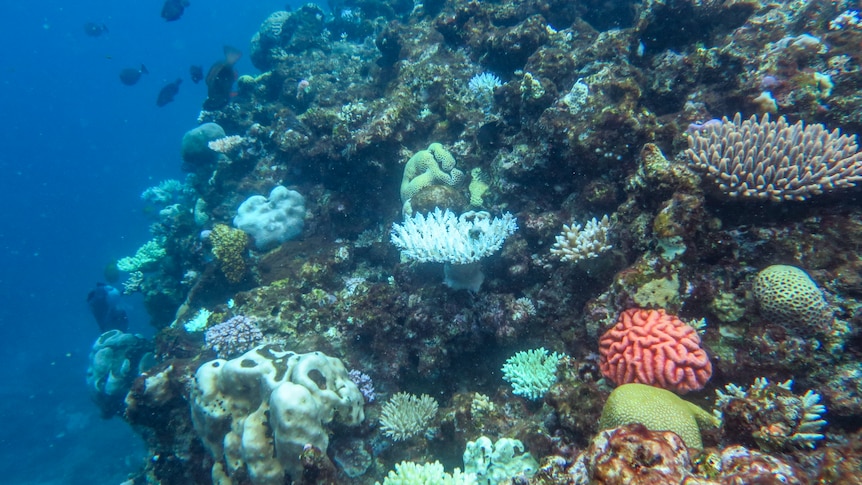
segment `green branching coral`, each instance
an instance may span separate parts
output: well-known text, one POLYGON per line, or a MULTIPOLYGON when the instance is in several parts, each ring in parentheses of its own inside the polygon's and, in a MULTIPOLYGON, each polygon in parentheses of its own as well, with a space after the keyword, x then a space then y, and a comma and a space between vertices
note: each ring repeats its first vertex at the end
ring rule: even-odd
POLYGON ((117 263, 117 268, 124 272, 146 271, 151 270, 159 260, 165 256, 166 252, 163 246, 157 240, 150 240, 139 248, 134 256, 121 258, 117 263))
POLYGON ((503 379, 512 384, 514 394, 524 396, 532 400, 541 399, 547 391, 556 381, 556 368, 563 355, 556 352, 550 353, 544 348, 518 352, 508 359, 502 368, 504 374, 503 379))
POLYGON ((642 384, 632 383, 617 387, 610 395, 604 406, 599 424, 601 430, 608 429, 634 423, 639 423, 654 431, 670 430, 680 436, 689 448, 703 449, 700 426, 716 427, 721 422, 717 418, 698 406, 682 399, 670 391, 642 384))
POLYGON ((213 254, 218 261, 221 269, 228 281, 232 283, 237 283, 241 281, 246 273, 247 267, 244 259, 249 241, 249 237, 247 233, 241 230, 232 228, 223 224, 216 224, 213 228, 210 236, 213 254))
POLYGON ((409 215, 411 211, 409 202, 411 198, 423 188, 432 185, 441 185, 456 186, 460 184, 464 177, 464 173, 455 167, 456 162, 453 156, 439 143, 432 143, 426 150, 422 150, 414 154, 408 161, 405 167, 401 184, 400 193, 405 215, 409 215))
MULTIPOLYGON (((443 466, 438 462, 422 464, 412 462, 403 461, 395 466, 395 470, 391 471, 384 480, 383 485, 474 485, 477 483, 474 475, 462 473, 457 467, 451 474, 445 472, 443 466)), ((378 481, 376 485, 381 485, 378 481)))

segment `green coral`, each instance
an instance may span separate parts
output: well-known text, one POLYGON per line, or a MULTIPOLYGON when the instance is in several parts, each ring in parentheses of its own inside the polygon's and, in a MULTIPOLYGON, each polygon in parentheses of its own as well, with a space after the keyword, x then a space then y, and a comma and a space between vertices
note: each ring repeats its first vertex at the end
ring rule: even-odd
POLYGON ((719 420, 713 415, 696 405, 682 399, 670 391, 642 384, 632 383, 617 387, 611 394, 605 404, 599 423, 600 429, 608 429, 634 423, 639 423, 654 431, 670 430, 680 436, 689 448, 703 449, 700 426, 719 426, 719 420))
POLYGON ((471 170, 471 180, 468 187, 470 195, 470 205, 476 207, 482 207, 484 202, 483 199, 484 194, 488 191, 489 186, 483 179, 481 168, 477 167, 471 170))
POLYGON ((537 400, 543 397, 546 392, 556 381, 556 368, 563 355, 556 352, 550 353, 544 348, 518 352, 508 359, 502 368, 504 374, 503 379, 511 383, 515 394, 524 396, 532 400, 537 400))
POLYGON ((400 191, 401 199, 405 206, 405 215, 411 212, 409 205, 410 199, 423 188, 435 184, 453 186, 460 184, 464 177, 464 173, 455 167, 456 162, 453 156, 439 143, 432 143, 426 150, 422 150, 414 154, 408 161, 404 170, 400 191))
POLYGON ((478 483, 485 485, 506 485, 512 483, 513 478, 518 477, 530 478, 538 470, 538 463, 530 454, 526 452, 523 444, 520 440, 501 438, 495 443, 485 436, 481 436, 478 440, 467 443, 463 457, 465 472, 476 475, 478 483))
MULTIPOLYGON (((457 467, 451 474, 445 472, 443 466, 438 462, 422 464, 412 462, 403 461, 395 466, 395 470, 391 471, 384 480, 383 485, 473 485, 477 483, 474 475, 462 473, 457 467)), ((376 485, 380 485, 379 481, 376 485)))
POLYGON ((232 283, 238 283, 243 279, 247 271, 246 263, 244 258, 249 241, 249 236, 244 231, 232 228, 223 224, 216 224, 213 229, 210 235, 210 240, 212 244, 212 252, 218 262, 221 269, 228 281, 232 283))
POLYGON ((124 257, 117 261, 117 268, 125 272, 146 271, 150 269, 162 258, 167 254, 163 246, 155 240, 150 240, 143 245, 138 249, 133 257, 124 257))
POLYGON ((799 268, 787 265, 772 265, 760 271, 755 279, 753 287, 755 296, 763 316, 777 323, 812 327, 822 330, 830 329, 834 320, 832 309, 824 297, 822 292, 817 285, 806 272, 799 268))

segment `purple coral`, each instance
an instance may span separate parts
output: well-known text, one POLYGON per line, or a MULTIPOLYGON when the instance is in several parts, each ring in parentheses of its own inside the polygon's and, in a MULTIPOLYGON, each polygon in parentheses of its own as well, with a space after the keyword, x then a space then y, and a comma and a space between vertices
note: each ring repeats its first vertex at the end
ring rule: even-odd
POLYGON ((371 403, 375 401, 376 397, 372 380, 370 376, 358 370, 354 369, 348 373, 350 379, 359 389, 365 399, 366 403, 371 403))
POLYGON ((233 317, 226 321, 216 325, 208 329, 205 334, 205 341, 207 346, 217 353, 219 358, 227 358, 248 351, 259 343, 263 338, 263 334, 251 318, 241 315, 233 317))

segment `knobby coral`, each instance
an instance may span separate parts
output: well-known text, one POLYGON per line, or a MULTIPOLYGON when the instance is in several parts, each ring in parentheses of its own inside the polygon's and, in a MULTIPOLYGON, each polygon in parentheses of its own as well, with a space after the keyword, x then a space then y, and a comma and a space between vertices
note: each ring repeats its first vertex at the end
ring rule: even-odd
POLYGON ((206 346, 216 352, 218 357, 225 359, 247 351, 256 346, 263 338, 263 334, 251 318, 240 315, 231 318, 206 330, 205 335, 206 346))
POLYGON ((563 225, 563 231, 556 238, 556 242, 550 252, 564 261, 571 261, 576 263, 582 260, 596 257, 601 253, 612 248, 608 241, 608 233, 610 226, 609 218, 606 214, 600 221, 594 218, 587 222, 585 226, 575 222, 571 225, 563 225))
POLYGON ((673 315, 668 314, 663 310, 653 310, 633 308, 622 312, 616 325, 607 331, 600 339, 600 368, 603 375, 617 384, 634 383, 648 384, 681 393, 701 389, 712 375, 712 367, 707 353, 700 347, 701 341, 696 330, 673 315))

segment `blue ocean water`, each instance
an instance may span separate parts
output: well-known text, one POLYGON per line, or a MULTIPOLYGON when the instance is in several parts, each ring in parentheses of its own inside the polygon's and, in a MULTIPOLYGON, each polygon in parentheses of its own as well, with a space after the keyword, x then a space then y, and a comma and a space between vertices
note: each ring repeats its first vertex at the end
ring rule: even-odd
MULTIPOLYGON (((0 81, 0 105, 4 116, 0 133, 0 201, 4 214, 0 232, 0 329, 0 356, 0 467, 2 484, 68 484, 119 483, 146 458, 140 438, 121 420, 103 421, 87 393, 85 382, 88 352, 99 331, 85 301, 88 291, 103 278, 103 269, 110 260, 130 255, 149 237, 139 193, 167 178, 181 178, 179 144, 183 133, 194 126, 207 90, 203 83, 194 85, 187 74, 190 64, 208 66, 222 57, 223 44, 233 45, 247 53, 250 38, 269 13, 285 8, 285 1, 192 1, 180 21, 167 22, 160 17, 161 1, 126 2, 85 0, 76 2, 49 1, 37 2, 0 2, 0 42, 5 46, 0 81), (183 78, 176 100, 161 109, 154 103, 162 85, 183 78), (145 64, 150 72, 132 87, 119 83, 119 70, 145 64), (86 36, 83 26, 88 22, 105 23, 110 31, 99 37, 86 36)), ((147 317, 136 301, 129 300, 131 331, 148 335, 147 317)), ((245 57, 236 65, 239 73, 257 73, 245 57)))

